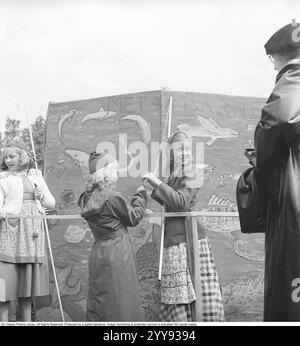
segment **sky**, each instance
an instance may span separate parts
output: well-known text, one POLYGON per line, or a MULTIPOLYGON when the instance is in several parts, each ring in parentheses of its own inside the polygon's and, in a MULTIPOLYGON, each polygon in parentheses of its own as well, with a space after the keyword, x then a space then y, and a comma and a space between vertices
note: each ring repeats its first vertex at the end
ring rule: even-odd
POLYGON ((24 105, 26 100, 29 121, 33 122, 38 115, 46 116, 49 102, 61 102, 160 89, 166 87, 174 91, 186 91, 258 97, 266 98, 272 89, 277 74, 265 53, 264 45, 273 33, 294 19, 300 22, 300 0, 294 0, 164 0, 0 0, 0 131, 3 131, 6 117, 22 120, 21 126, 27 126, 24 105))

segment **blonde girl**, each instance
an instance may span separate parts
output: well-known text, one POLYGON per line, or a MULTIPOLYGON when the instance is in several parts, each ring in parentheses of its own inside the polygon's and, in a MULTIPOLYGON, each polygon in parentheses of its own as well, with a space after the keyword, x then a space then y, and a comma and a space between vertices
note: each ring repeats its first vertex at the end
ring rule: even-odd
POLYGON ((1 220, 0 237, 0 322, 8 321, 10 301, 18 300, 20 314, 22 321, 31 321, 31 314, 32 298, 49 295, 49 280, 47 259, 45 247, 45 234, 42 220, 33 218, 19 219, 5 218, 11 214, 27 214, 36 215, 42 213, 43 207, 54 208, 55 201, 47 186, 40 171, 33 168, 33 159, 26 144, 21 141, 12 141, 3 148, 2 153, 0 180, 0 216, 1 220))
POLYGON ((104 152, 94 152, 90 154, 89 163, 90 175, 86 190, 80 197, 78 203, 82 212, 82 216, 86 219, 95 239, 89 258, 89 284, 87 308, 87 321, 121 321, 128 322, 145 320, 141 304, 139 292, 139 284, 127 227, 132 227, 137 225, 145 215, 147 196, 146 190, 141 186, 135 194, 134 193, 129 203, 119 192, 115 191, 115 186, 118 179, 118 163, 115 158, 104 152))

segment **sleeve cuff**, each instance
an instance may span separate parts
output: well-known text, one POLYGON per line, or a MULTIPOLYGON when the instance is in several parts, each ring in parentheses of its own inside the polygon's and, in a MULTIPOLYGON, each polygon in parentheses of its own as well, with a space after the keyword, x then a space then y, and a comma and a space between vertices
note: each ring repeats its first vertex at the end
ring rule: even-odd
POLYGON ((161 184, 155 189, 154 189, 151 195, 151 198, 158 202, 158 203, 162 205, 163 203, 163 202, 159 197, 157 193, 157 191, 159 187, 161 184))

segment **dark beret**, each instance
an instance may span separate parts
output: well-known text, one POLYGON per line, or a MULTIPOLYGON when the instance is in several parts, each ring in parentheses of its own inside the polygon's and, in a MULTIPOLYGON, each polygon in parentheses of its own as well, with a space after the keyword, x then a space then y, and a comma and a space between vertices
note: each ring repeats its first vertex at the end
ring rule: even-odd
POLYGON ((102 152, 94 152, 90 153, 89 160, 89 170, 90 174, 94 173, 95 171, 108 165, 111 163, 116 161, 115 157, 112 156, 105 152, 101 151, 102 152))
POLYGON ((273 34, 269 40, 267 42, 264 47, 265 47, 266 53, 267 55, 274 54, 283 50, 290 48, 300 48, 300 24, 295 22, 293 19, 293 23, 287 25, 283 27, 273 34))

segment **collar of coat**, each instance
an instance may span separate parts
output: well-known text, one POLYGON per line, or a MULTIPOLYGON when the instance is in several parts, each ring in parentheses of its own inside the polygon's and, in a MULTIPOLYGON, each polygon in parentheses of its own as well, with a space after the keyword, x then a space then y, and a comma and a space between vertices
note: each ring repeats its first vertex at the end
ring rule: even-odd
POLYGON ((172 187, 175 191, 182 186, 184 186, 190 188, 196 188, 201 187, 202 183, 200 177, 197 173, 195 166, 192 163, 191 165, 180 167, 173 171, 167 181, 167 184, 172 187))
POLYGON ((109 196, 113 189, 107 188, 106 187, 101 189, 94 189, 93 191, 89 192, 84 192, 79 198, 78 204, 82 212, 81 211, 81 216, 86 219, 93 216, 98 213, 102 210, 109 196))
POLYGON ((300 70, 300 59, 294 59, 282 68, 278 74, 276 78, 276 83, 278 82, 283 75, 285 73, 290 70, 296 71, 294 70, 300 70))

